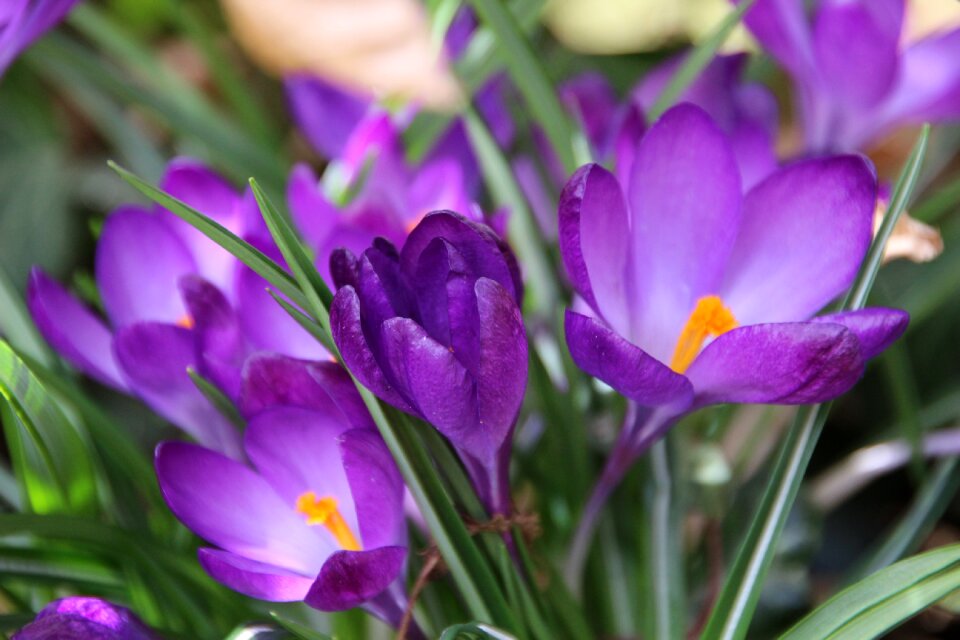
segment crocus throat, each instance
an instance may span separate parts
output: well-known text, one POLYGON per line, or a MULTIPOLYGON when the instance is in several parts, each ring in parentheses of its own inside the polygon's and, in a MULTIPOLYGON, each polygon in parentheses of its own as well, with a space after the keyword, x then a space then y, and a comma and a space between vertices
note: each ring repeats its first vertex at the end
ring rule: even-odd
POLYGON ((704 341, 709 337, 716 337, 733 329, 738 325, 730 309, 726 307, 718 296, 710 295, 698 299, 696 304, 681 332, 670 364, 671 368, 678 373, 684 373, 689 367, 702 349, 704 341))
POLYGON ((333 536, 342 549, 352 551, 361 551, 361 546, 338 509, 337 500, 331 496, 318 497, 315 492, 307 490, 296 499, 296 511, 305 516, 308 525, 323 525, 333 536))

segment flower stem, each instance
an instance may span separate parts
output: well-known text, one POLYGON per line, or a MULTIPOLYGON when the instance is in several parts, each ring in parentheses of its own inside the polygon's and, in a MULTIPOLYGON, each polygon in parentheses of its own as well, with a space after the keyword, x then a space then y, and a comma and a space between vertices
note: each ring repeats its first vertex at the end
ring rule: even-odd
POLYGON ((645 542, 646 566, 649 572, 647 617, 649 629, 645 637, 661 640, 672 640, 683 637, 684 627, 682 582, 683 568, 675 511, 672 507, 673 491, 667 440, 661 439, 650 448, 650 467, 645 489, 647 506, 645 542))

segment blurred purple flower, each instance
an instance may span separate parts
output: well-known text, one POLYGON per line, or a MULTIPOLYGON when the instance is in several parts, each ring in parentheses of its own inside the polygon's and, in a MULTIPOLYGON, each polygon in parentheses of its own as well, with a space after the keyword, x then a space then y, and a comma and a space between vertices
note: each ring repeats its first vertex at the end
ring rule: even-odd
MULTIPOLYGON (((745 192, 777 167, 773 140, 777 129, 777 107, 773 95, 761 85, 743 81, 743 73, 747 58, 744 54, 716 56, 680 97, 681 101, 692 103, 705 110, 729 138, 737 160, 745 192)), ((645 116, 684 61, 685 54, 667 61, 645 74, 624 101, 619 100, 613 88, 602 74, 590 72, 572 78, 560 87, 561 99, 586 135, 593 157, 605 164, 611 164, 620 182, 627 183, 638 143, 646 129, 645 116)), ((543 228, 555 236, 556 207, 544 190, 542 181, 531 158, 521 157, 513 163, 518 179, 543 228)), ((568 177, 546 141, 537 136, 548 174, 557 185, 563 185, 568 177)))
POLYGON ((0 5, 0 77, 16 57, 36 40, 59 23, 79 0, 4 0, 0 5))
POLYGON ((155 640, 156 636, 128 609, 94 597, 73 596, 54 601, 45 606, 38 614, 35 620, 13 635, 12 640, 155 640))
MULTIPOLYGON (((455 121, 440 138, 420 164, 413 166, 406 159, 399 128, 405 118, 393 116, 371 101, 311 77, 293 76, 286 79, 288 100, 295 119, 313 145, 332 160, 326 172, 341 189, 358 187, 356 195, 346 204, 335 203, 325 192, 313 171, 306 164, 295 167, 289 179, 287 197, 292 214, 305 239, 318 253, 317 267, 326 279, 329 275, 327 260, 334 249, 344 247, 359 254, 379 235, 399 244, 428 211, 444 209, 466 212, 479 221, 485 218, 474 202, 480 187, 479 170, 461 121, 455 121)), ((495 80, 478 94, 477 101, 505 145, 513 135, 513 124, 499 99, 502 81, 495 80)))
MULTIPOLYGON (((79 370, 112 387, 139 396, 157 412, 207 446, 235 456, 241 454, 238 432, 199 392, 185 371, 191 365, 235 399, 239 393, 241 367, 250 351, 270 349, 298 357, 324 357, 326 352, 264 292, 265 283, 226 251, 163 208, 131 205, 118 208, 106 220, 96 248, 95 275, 107 323, 38 269, 32 273, 28 290, 28 306, 40 330, 49 343, 79 370)), ((237 234, 259 243, 267 252, 276 252, 271 243, 258 239, 263 227, 251 192, 239 194, 224 180, 195 160, 179 159, 171 163, 159 186, 237 234)))
POLYGON ((395 626, 401 621, 405 604, 401 577, 406 557, 402 479, 347 373, 335 363, 310 363, 277 356, 259 356, 250 360, 245 371, 242 406, 249 421, 245 436, 245 448, 251 467, 194 444, 167 442, 157 448, 156 467, 161 489, 172 511, 190 530, 218 547, 199 550, 200 563, 214 579, 248 596, 269 601, 305 601, 308 605, 328 612, 362 606, 395 626))
POLYGON ((745 23, 765 48, 792 76, 796 85, 797 109, 803 120, 807 151, 813 153, 861 150, 903 125, 960 118, 960 29, 934 35, 905 47, 900 43, 904 9, 904 0, 817 0, 808 15, 803 0, 758 0, 745 16, 745 23))
POLYGON ((725 135, 703 110, 687 103, 670 109, 641 139, 626 185, 594 163, 578 169, 563 191, 559 210, 560 246, 565 265, 587 313, 566 311, 566 340, 575 363, 641 407, 633 424, 626 424, 601 481, 600 492, 609 492, 632 462, 682 416, 704 406, 720 403, 806 404, 829 400, 849 390, 862 374, 866 361, 880 353, 906 329, 907 313, 897 310, 874 308, 810 318, 851 285, 870 243, 877 182, 871 168, 861 156, 843 156, 809 160, 778 170, 743 195, 736 157, 725 135))
POLYGON ((383 400, 434 425, 457 448, 482 498, 493 512, 509 512, 507 473, 511 436, 525 390, 527 378, 527 345, 519 307, 523 291, 516 262, 506 245, 489 228, 447 211, 428 214, 410 234, 399 254, 389 242, 379 239, 357 259, 347 251, 336 251, 330 263, 338 289, 331 310, 332 333, 346 365, 360 381, 383 400))

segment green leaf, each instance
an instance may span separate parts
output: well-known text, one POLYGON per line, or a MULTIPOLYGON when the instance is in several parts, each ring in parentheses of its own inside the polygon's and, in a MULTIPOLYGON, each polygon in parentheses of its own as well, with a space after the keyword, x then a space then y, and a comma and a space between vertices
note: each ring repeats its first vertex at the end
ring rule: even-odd
POLYGON ((0 333, 13 347, 38 361, 45 363, 52 363, 52 354, 30 318, 22 298, 7 276, 6 270, 0 267, 0 333))
POLYGON ((556 277, 546 251, 540 231, 508 161, 478 114, 472 108, 465 116, 467 131, 483 171, 484 178, 496 204, 509 207, 511 212, 508 223, 508 237, 525 269, 527 290, 532 297, 532 306, 542 318, 553 318, 559 298, 556 282, 556 277))
POLYGON ((4 420, 4 429, 17 475, 24 489, 31 509, 39 513, 62 512, 66 511, 87 512, 95 505, 96 493, 94 469, 90 461, 91 453, 83 439, 44 387, 6 342, 0 341, 0 394, 10 410, 4 420))
POLYGON ((849 582, 878 571, 917 549, 930 532, 937 521, 943 514, 960 487, 960 458, 954 457, 938 461, 934 469, 928 474, 907 511, 864 562, 860 563, 847 579, 849 582))
POLYGON ((440 636, 439 640, 462 640, 466 639, 481 640, 517 640, 514 636, 506 632, 486 624, 475 622, 453 625, 444 630, 440 636))
POLYGON ((715 31, 690 52, 651 107, 647 115, 648 121, 652 122, 657 119, 678 100, 683 93, 697 78, 713 59, 730 34, 740 22, 744 14, 753 4, 755 0, 744 0, 737 4, 736 8, 720 23, 715 31))
POLYGON ((109 160, 108 165, 127 182, 150 199, 169 210, 232 254, 297 304, 303 306, 305 299, 293 278, 281 267, 260 251, 218 223, 179 200, 169 195, 113 162, 109 160))
POLYGON ((541 57, 536 54, 514 16, 502 0, 469 0, 478 15, 494 34, 507 62, 507 69, 515 84, 523 96, 537 124, 542 128, 568 174, 573 172, 577 166, 574 150, 574 135, 570 120, 560 102, 555 89, 543 65, 541 57))
POLYGON ((188 367, 187 372, 190 378, 202 395, 225 417, 237 428, 242 430, 245 426, 245 421, 234 403, 217 387, 211 382, 198 373, 193 367, 188 367))
POLYGON ((332 637, 314 630, 302 624, 283 617, 276 612, 270 612, 271 616, 276 623, 301 640, 333 640, 332 637))
MULTIPOLYGON (((777 458, 763 497, 745 538, 741 544, 702 636, 706 640, 738 640, 745 637, 758 602, 765 577, 773 558, 776 547, 832 403, 805 406, 800 409, 777 458)), ((860 270, 841 307, 844 311, 863 308, 880 267, 885 245, 912 195, 920 170, 929 138, 929 125, 925 125, 896 184, 888 211, 876 235, 860 270)))
POLYGON ((782 636, 781 640, 829 639, 834 640, 863 640, 875 638, 960 588, 960 545, 950 545, 901 561, 838 593, 807 616, 782 636))

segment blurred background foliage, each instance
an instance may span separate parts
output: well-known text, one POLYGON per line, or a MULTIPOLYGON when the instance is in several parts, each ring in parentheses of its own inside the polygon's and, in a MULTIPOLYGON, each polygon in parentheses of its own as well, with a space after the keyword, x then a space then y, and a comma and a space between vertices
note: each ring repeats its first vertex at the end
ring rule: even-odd
MULTIPOLYGON (((111 158, 152 182, 160 176, 167 158, 181 154, 196 156, 239 183, 254 175, 278 203, 293 161, 323 162, 292 128, 280 83, 254 66, 230 37, 219 5, 212 0, 93 0, 79 5, 63 26, 40 41, 9 69, 0 87, 0 329, 35 370, 62 373, 64 368, 17 318, 29 268, 37 264, 96 304, 91 278, 93 245, 104 214, 135 195, 105 164, 111 158)), ((791 517, 756 620, 755 637, 766 637, 863 569, 864 559, 901 549, 897 555, 960 540, 959 462, 960 435, 925 455, 923 441, 931 431, 960 427, 960 162, 960 126, 935 127, 921 182, 909 210, 914 217, 940 228, 946 250, 931 264, 895 262, 882 269, 872 302, 906 309, 914 317, 905 339, 876 362, 858 387, 834 406, 811 466, 809 490, 791 517), (856 481, 870 470, 854 465, 856 451, 890 440, 902 440, 913 453, 860 488, 856 481), (840 469, 840 485, 818 484, 840 469)), ((54 500, 56 478, 38 478, 38 495, 22 495, 9 471, 0 469, 0 632, 17 628, 41 605, 66 588, 129 601, 148 622, 182 638, 218 638, 265 614, 261 606, 226 590, 207 578, 192 557, 195 543, 160 501, 150 463, 152 444, 172 432, 137 403, 82 380, 51 376, 41 381, 59 402, 16 415, 7 404, 2 420, 10 442, 23 442, 23 452, 5 451, 6 457, 49 455, 56 470, 74 480, 63 505, 54 500), (53 452, 31 451, 30 428, 62 434, 53 452), (30 513, 60 514, 40 520, 30 513), (98 499, 87 489, 98 482, 98 499)), ((790 421, 790 409, 719 409, 694 416, 679 432, 688 485, 676 489, 690 514, 682 525, 703 560, 688 567, 691 582, 716 587, 712 572, 731 558, 754 510, 777 438, 790 421)), ((568 474, 543 466, 543 450, 569 447, 557 432, 531 421, 519 430, 517 496, 539 510, 544 521, 543 549, 555 551, 570 533, 572 516, 554 496, 577 491, 568 474)), ((639 523, 607 520, 591 570, 616 583, 589 596, 587 611, 612 638, 637 627, 635 557, 609 555, 615 547, 640 552, 639 523), (620 539, 621 545, 603 545, 603 539, 620 539)), ((685 46, 687 34, 665 39, 651 52, 598 56, 574 53, 533 20, 526 20, 536 50, 556 82, 584 70, 600 70, 623 95, 645 71, 685 46)), ((904 638, 947 637, 959 630, 960 603, 945 602, 897 632, 904 638)), ((912 130, 889 141, 873 154, 884 178, 896 176, 917 134, 912 130)), ((760 57, 747 72, 777 89, 784 131, 790 132, 789 89, 772 64, 760 57)), ((598 406, 584 437, 595 452, 610 441, 617 424, 598 406)), ((359 638, 368 624, 353 612, 313 624, 359 638)), ((627 481, 613 504, 636 505, 640 483, 627 481)), ((543 3, 520 0, 511 4, 519 15, 536 16, 543 3)), ((22 367, 16 353, 2 352, 0 366, 9 371, 22 367)), ((306 608, 279 607, 304 621, 306 608)), ((545 372, 532 372, 531 386, 546 382, 545 372)), ((21 370, 22 384, 35 384, 31 373, 21 370)))

